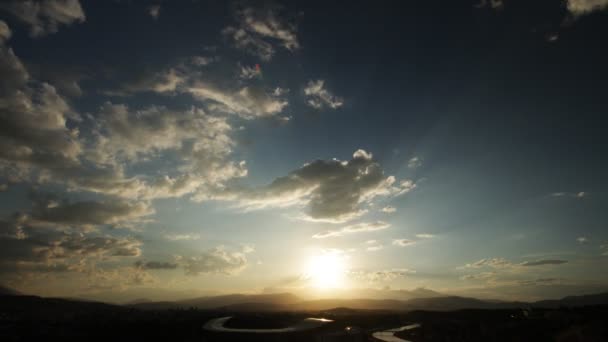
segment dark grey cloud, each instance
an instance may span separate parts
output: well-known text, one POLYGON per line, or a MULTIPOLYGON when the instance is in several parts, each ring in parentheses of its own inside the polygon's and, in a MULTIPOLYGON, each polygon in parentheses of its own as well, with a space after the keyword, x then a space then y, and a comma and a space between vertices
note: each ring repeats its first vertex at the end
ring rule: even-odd
MULTIPOLYGON (((15 55, 10 47, 0 44, 0 72, 3 76, 0 80, 0 168, 14 178, 22 178, 27 177, 33 168, 41 168, 45 170, 75 167, 79 164, 78 157, 82 149, 78 136, 78 130, 68 128, 67 121, 80 119, 74 112, 53 86, 45 83, 38 83, 31 79, 26 69, 20 60, 15 55)), ((49 174, 42 172, 37 175, 43 179, 49 174)))
POLYGON ((115 257, 135 257, 140 256, 142 243, 139 239, 132 237, 118 237, 93 233, 72 233, 50 229, 46 227, 32 227, 17 216, 10 221, 0 221, 0 228, 3 233, 0 237, 0 268, 4 271, 37 271, 41 272, 62 271, 83 271, 88 263, 93 263, 115 257))
POLYGON ((257 209, 271 207, 285 207, 294 205, 307 206, 305 219, 332 222, 344 222, 352 219, 364 213, 363 204, 368 203, 378 196, 399 195, 411 190, 416 186, 410 181, 402 181, 397 185, 394 176, 385 176, 380 164, 373 160, 371 153, 361 150, 357 150, 350 161, 330 160, 317 160, 306 164, 288 175, 276 179, 270 184, 264 187, 255 189, 228 189, 215 195, 212 199, 234 200, 239 201, 241 206, 248 209, 257 209))
POLYGON ((62 226, 82 227, 104 225, 111 225, 115 227, 141 222, 143 217, 151 215, 155 212, 149 202, 130 202, 121 200, 69 202, 48 194, 33 193, 31 196, 34 202, 33 210, 29 216, 29 220, 39 224, 50 224, 62 226))
POLYGON ((13 0, 7 1, 0 5, 0 9, 5 10, 30 27, 30 35, 34 37, 41 36, 57 32, 60 26, 65 25, 69 25, 75 22, 85 22, 85 14, 80 4, 79 0, 13 0))

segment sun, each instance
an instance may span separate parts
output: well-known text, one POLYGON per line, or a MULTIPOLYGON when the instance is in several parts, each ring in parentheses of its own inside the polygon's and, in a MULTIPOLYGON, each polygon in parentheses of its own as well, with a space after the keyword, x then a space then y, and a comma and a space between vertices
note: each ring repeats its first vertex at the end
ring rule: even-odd
POLYGON ((326 253, 314 256, 309 259, 307 266, 306 274, 312 283, 313 286, 320 289, 332 289, 344 287, 344 277, 346 269, 345 260, 344 256, 337 253, 326 253))

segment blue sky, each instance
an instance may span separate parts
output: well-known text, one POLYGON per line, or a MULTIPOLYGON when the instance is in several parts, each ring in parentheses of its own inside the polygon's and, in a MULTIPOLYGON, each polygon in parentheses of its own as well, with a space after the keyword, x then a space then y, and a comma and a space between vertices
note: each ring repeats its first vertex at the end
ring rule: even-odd
POLYGON ((0 139, 0 283, 27 293, 124 301, 135 298, 172 299, 219 293, 291 292, 308 297, 355 296, 402 299, 410 289, 425 288, 443 293, 491 298, 532 300, 605 290, 608 246, 605 175, 608 170, 604 90, 608 2, 601 0, 544 1, 533 4, 523 1, 382 2, 350 4, 199 1, 47 1, 9 1, 0 5, 0 139))

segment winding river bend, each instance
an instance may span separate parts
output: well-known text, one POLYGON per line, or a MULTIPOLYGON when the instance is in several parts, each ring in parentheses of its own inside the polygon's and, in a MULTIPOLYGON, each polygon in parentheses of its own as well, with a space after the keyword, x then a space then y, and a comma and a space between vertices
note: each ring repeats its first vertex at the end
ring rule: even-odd
POLYGON ((219 332, 248 333, 272 334, 276 333, 276 334, 296 332, 308 330, 317 328, 334 321, 328 319, 320 318, 307 318, 291 326, 273 329, 252 329, 228 328, 223 325, 233 317, 230 316, 209 320, 204 327, 207 330, 219 332))
POLYGON ((376 332, 371 335, 378 340, 388 342, 409 342, 409 341, 396 337, 395 334, 397 332, 414 329, 420 327, 420 324, 412 324, 392 329, 376 332))

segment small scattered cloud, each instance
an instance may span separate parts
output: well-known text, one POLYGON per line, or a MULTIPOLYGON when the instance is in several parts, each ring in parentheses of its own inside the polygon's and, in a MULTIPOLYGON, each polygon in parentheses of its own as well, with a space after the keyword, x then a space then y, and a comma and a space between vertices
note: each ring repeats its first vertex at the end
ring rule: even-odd
POLYGON ((407 164, 408 168, 413 169, 415 169, 421 166, 422 166, 422 160, 417 156, 415 156, 409 159, 407 164))
POLYGON ((164 238, 171 241, 187 241, 198 240, 201 238, 200 234, 168 234, 164 235, 164 238))
POLYGON ((422 233, 420 234, 416 234, 416 237, 420 239, 430 239, 435 237, 435 235, 426 233, 422 233))
POLYGON ((567 8, 573 15, 578 16, 588 14, 595 11, 599 11, 603 10, 608 9, 608 0, 567 0, 567 8))
POLYGON ((387 206, 383 207, 380 211, 384 213, 393 213, 397 211, 398 210, 394 207, 389 205, 390 206, 387 206))
POLYGON ((184 268, 186 272, 186 275, 195 276, 203 274, 212 274, 235 275, 246 269, 248 262, 245 251, 229 251, 223 246, 219 246, 204 252, 196 256, 184 259, 184 268))
MULTIPOLYGON (((261 72, 258 66, 253 66, 239 65, 239 78, 246 80, 248 80, 259 76, 261 72)), ((276 91, 274 94, 279 96, 282 94, 278 93, 277 95, 276 91)))
POLYGON ((47 0, 43 1, 27 0, 12 0, 0 4, 0 9, 4 10, 10 13, 20 21, 28 25, 30 29, 30 36, 34 37, 38 37, 57 32, 60 26, 64 25, 68 26, 75 22, 84 22, 86 18, 79 0, 47 0))
POLYGON ((276 52, 274 44, 277 44, 290 51, 296 50, 300 47, 297 36, 297 28, 295 24, 280 17, 278 8, 255 8, 248 7, 236 10, 235 14, 238 24, 235 26, 228 26, 221 32, 233 43, 235 47, 264 60, 270 60, 276 52))
POLYGON ((496 10, 501 10, 504 6, 504 0, 480 0, 480 2, 473 6, 476 8, 488 8, 496 10))
POLYGON ((479 268, 483 267, 500 268, 507 268, 513 266, 513 264, 507 260, 503 258, 489 258, 485 259, 481 259, 473 263, 467 264, 463 267, 466 268, 479 268))
POLYGON ((589 195, 587 194, 589 193, 582 191, 578 192, 555 192, 551 194, 551 196, 556 197, 569 197, 574 198, 581 199, 589 195))
POLYGON ((196 66, 206 66, 216 62, 220 60, 219 56, 193 56, 195 57, 191 57, 191 63, 196 66))
POLYGON ((378 251, 383 249, 384 247, 379 241, 375 240, 369 240, 365 242, 366 247, 365 248, 367 251, 372 252, 378 251))
POLYGON ((416 241, 407 239, 396 239, 394 240, 393 240, 392 244, 396 246, 403 247, 411 246, 416 244, 416 241))
POLYGON ((321 239, 325 238, 342 236, 348 234, 367 232, 382 230, 389 228, 390 224, 383 221, 377 221, 375 222, 365 222, 346 226, 338 230, 331 230, 313 235, 312 237, 317 239, 321 239))
POLYGON ((587 237, 583 236, 582 236, 576 239, 577 242, 581 244, 586 244, 590 241, 589 240, 587 237))
POLYGON ((411 269, 403 268, 397 268, 393 269, 372 271, 374 270, 351 270, 347 272, 348 276, 354 279, 370 283, 385 282, 392 281, 399 278, 403 278, 412 275, 416 273, 416 271, 411 269))
POLYGON ((328 107, 332 109, 336 109, 340 107, 344 104, 344 100, 341 98, 334 95, 329 91, 325 87, 325 80, 318 80, 314 81, 310 80, 304 90, 306 96, 308 105, 316 109, 321 109, 325 107, 328 107))
POLYGON ((152 5, 147 8, 147 12, 154 20, 158 19, 160 15, 161 7, 159 4, 154 4, 156 5, 152 5))

